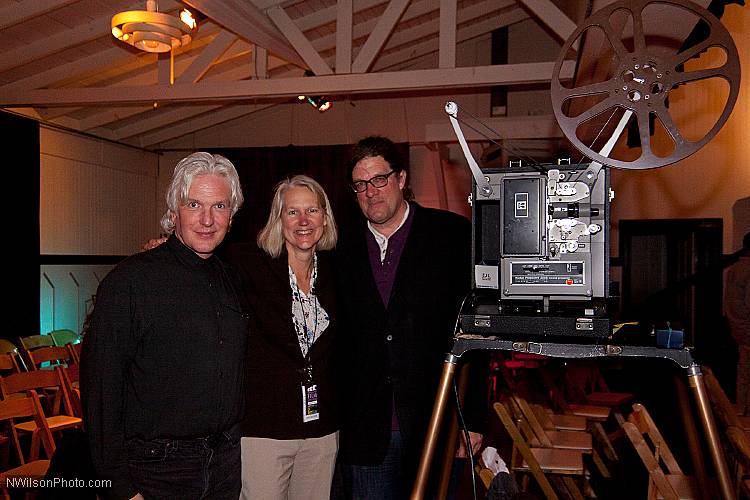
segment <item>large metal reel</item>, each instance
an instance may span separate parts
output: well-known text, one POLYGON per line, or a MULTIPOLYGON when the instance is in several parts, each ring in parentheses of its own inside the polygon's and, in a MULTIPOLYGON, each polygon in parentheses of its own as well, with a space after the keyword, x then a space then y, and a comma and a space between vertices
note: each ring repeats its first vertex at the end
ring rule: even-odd
POLYGON ((683 159, 697 151, 715 136, 729 117, 739 93, 740 67, 737 50, 731 37, 719 20, 705 9, 687 0, 620 0, 598 11, 584 21, 567 40, 556 62, 551 84, 552 106, 559 125, 571 144, 588 157, 605 165, 628 169, 644 169, 660 167, 683 159), (723 110, 715 123, 701 139, 691 141, 683 136, 674 121, 666 104, 669 92, 679 85, 687 85, 716 77, 723 78, 729 85, 728 96, 723 110), (663 4, 684 9, 691 12, 709 27, 710 32, 704 40, 675 54, 667 54, 648 44, 644 29, 643 10, 651 4, 663 4), (622 111, 630 110, 637 121, 641 147, 641 155, 633 161, 608 158, 582 142, 577 133, 580 126, 593 118, 615 113, 618 108, 622 111), (560 71, 566 56, 575 42, 591 27, 599 28, 611 45, 613 56, 611 77, 605 81, 567 88, 560 83, 560 71), (693 71, 683 71, 682 64, 710 48, 718 48, 725 52, 725 61, 721 66, 693 71), (649 118, 657 118, 673 142, 671 153, 665 156, 655 154, 651 147, 649 118), (632 51, 627 48, 609 21, 617 10, 631 13, 633 35, 632 51), (582 101, 590 106, 575 116, 568 116, 567 110, 571 100, 595 95, 598 102, 592 104, 582 101))

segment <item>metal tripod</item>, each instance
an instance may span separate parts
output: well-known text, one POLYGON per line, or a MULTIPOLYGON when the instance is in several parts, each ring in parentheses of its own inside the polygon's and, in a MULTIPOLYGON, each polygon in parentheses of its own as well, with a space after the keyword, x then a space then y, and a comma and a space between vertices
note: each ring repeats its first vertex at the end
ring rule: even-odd
POLYGON ((672 349, 644 346, 604 345, 548 343, 544 342, 503 340, 495 337, 484 337, 473 335, 459 335, 455 340, 451 352, 446 355, 444 366, 415 482, 411 496, 411 500, 420 500, 424 497, 427 480, 437 441, 440 425, 446 406, 452 381, 459 358, 468 351, 479 349, 529 353, 553 357, 574 359, 604 357, 632 357, 669 359, 686 369, 690 388, 696 402, 700 419, 706 438, 711 457, 718 479, 722 500, 731 500, 735 498, 727 466, 720 443, 700 366, 694 361, 690 348, 672 349))

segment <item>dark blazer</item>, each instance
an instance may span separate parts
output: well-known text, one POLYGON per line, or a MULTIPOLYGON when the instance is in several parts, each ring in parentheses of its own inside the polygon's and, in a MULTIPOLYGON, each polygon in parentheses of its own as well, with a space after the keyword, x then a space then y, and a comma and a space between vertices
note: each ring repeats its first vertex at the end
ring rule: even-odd
POLYGON ((228 258, 240 271, 251 312, 246 369, 246 415, 242 425, 242 436, 278 439, 299 439, 323 436, 338 430, 337 404, 332 361, 334 340, 336 333, 336 309, 331 252, 318 252, 318 277, 315 286, 319 301, 329 316, 329 326, 312 346, 310 352, 313 368, 313 377, 318 386, 320 420, 304 423, 302 419, 302 383, 306 364, 299 345, 292 321, 291 305, 292 297, 288 274, 287 254, 285 250, 279 258, 272 258, 252 243, 230 246, 228 258))
POLYGON ((337 250, 337 262, 341 331, 339 356, 343 393, 340 457, 347 464, 370 465, 381 462, 387 450, 392 426, 392 405, 394 401, 407 456, 407 468, 415 468, 422 446, 445 356, 449 351, 460 304, 470 285, 470 224, 468 220, 450 212, 426 208, 412 202, 414 218, 399 264, 388 308, 384 307, 373 277, 367 249, 365 223, 351 234, 351 239, 340 241, 337 250))

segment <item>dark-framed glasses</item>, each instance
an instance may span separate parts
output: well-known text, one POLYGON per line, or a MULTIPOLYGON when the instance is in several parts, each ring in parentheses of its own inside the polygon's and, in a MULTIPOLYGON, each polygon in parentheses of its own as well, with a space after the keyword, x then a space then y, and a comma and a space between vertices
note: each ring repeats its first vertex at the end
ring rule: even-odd
POLYGON ((351 185, 353 189, 356 193, 360 193, 367 190, 367 185, 370 184, 376 188, 381 188, 387 185, 389 176, 397 172, 394 170, 392 170, 388 173, 374 176, 368 180, 362 180, 354 181, 351 185))

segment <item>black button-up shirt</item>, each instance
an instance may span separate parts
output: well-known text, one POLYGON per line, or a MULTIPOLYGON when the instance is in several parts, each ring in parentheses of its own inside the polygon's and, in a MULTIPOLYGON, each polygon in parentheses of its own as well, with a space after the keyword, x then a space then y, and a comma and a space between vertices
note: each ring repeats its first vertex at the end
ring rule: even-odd
POLYGON ((81 385, 86 423, 95 467, 99 476, 113 480, 112 496, 128 498, 137 492, 129 480, 125 442, 133 437, 148 440, 159 438, 185 439, 209 436, 226 430, 241 419, 243 406, 243 360, 247 335, 247 319, 234 272, 215 256, 203 260, 173 236, 164 244, 153 250, 133 256, 118 266, 104 279, 99 287, 90 330, 84 338, 81 385))

